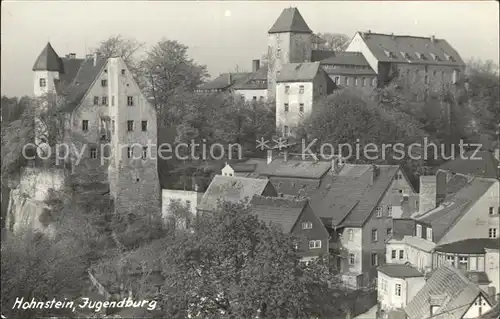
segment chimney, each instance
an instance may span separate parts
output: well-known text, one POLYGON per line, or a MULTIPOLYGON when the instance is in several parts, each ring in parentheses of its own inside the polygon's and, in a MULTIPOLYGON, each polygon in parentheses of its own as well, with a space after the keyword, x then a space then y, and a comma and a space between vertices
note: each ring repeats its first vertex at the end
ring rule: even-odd
POLYGON ((252 62, 252 72, 257 72, 260 68, 260 60, 256 59, 255 58, 252 62))
POLYGON ((94 68, 96 66, 97 60, 97 55, 98 57, 97 53, 98 52, 94 53, 93 60, 94 58, 93 62, 94 68))
POLYGON ((372 186, 379 175, 381 169, 374 164, 372 164, 371 171, 372 170, 371 180, 371 184, 372 186))
POLYGON ((341 170, 344 164, 341 156, 334 156, 332 160, 332 163, 331 170, 334 174, 338 174, 341 170))
POLYGON ((232 83, 232 77, 231 73, 228 73, 228 85, 231 85, 232 83))
POLYGON ((288 160, 288 150, 285 149, 283 153, 284 162, 287 162, 288 160))
POLYGON ((273 160, 273 151, 269 149, 268 151, 267 149, 267 164, 270 164, 273 160))
POLYGON ((431 38, 430 38, 432 43, 436 42, 435 41, 435 36, 433 35, 432 34, 431 38))
POLYGON ((76 53, 69 53, 68 58, 71 59, 76 59, 76 53))
POLYGON ((419 213, 421 214, 429 211, 436 208, 437 186, 437 180, 436 176, 420 176, 420 180, 419 203, 419 213))

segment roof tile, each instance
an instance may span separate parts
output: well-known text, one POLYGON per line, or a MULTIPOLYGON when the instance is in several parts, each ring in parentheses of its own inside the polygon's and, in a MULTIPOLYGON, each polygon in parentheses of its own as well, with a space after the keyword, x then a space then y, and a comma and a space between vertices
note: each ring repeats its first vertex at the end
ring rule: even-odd
POLYGON ((49 41, 36 60, 33 67, 32 71, 55 71, 59 72, 63 71, 63 64, 60 58, 55 51, 49 41))
POLYGON ((415 268, 411 266, 403 264, 385 264, 385 265, 378 267, 378 271, 381 272, 390 277, 401 278, 422 277, 425 275, 415 268))
POLYGON ((320 63, 318 62, 305 62, 303 63, 291 63, 283 65, 283 66, 277 78, 277 82, 297 82, 302 81, 306 82, 308 81, 312 81, 320 71, 319 69, 320 63))
POLYGON ((271 28, 267 33, 281 33, 285 32, 306 33, 312 33, 312 30, 308 26, 304 19, 297 8, 290 7, 283 10, 282 12, 271 28))
POLYGON ((294 225, 307 204, 307 200, 303 199, 280 198, 274 197, 254 196, 250 203, 253 213, 257 215, 258 218, 266 223, 271 223, 280 226, 284 233, 288 233, 292 230, 294 225))

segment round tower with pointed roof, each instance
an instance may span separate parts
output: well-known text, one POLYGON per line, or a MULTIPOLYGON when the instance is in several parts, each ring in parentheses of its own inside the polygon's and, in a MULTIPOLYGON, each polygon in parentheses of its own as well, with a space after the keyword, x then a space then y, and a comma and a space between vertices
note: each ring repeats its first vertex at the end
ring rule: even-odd
POLYGON ((284 64, 295 63, 310 62, 312 51, 312 31, 307 24, 297 8, 291 7, 283 10, 281 14, 268 32, 268 98, 275 98, 276 82, 277 76, 284 64))
POLYGON ((59 78, 59 76, 63 69, 62 61, 49 42, 47 44, 36 60, 33 67, 34 77, 34 97, 40 97, 49 94, 56 94, 56 83, 59 78))

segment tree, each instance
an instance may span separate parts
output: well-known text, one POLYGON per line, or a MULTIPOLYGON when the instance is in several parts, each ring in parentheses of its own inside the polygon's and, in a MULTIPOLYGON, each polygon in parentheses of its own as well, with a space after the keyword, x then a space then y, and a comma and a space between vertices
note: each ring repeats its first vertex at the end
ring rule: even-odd
POLYGON ((474 123, 478 134, 484 135, 489 139, 494 141, 497 137, 498 126, 500 122, 500 90, 498 84, 500 80, 499 75, 498 66, 491 61, 471 60, 467 66, 467 88, 466 93, 469 103, 468 103, 474 116, 474 123))
POLYGON ((206 66, 198 64, 188 56, 188 46, 182 44, 174 40, 169 40, 163 39, 154 46, 147 54, 146 58, 141 64, 141 68, 144 80, 146 84, 146 91, 153 99, 158 112, 159 125, 168 120, 168 109, 172 107, 171 98, 175 95, 183 95, 187 92, 191 92, 208 77, 206 66))
POLYGON ((284 318, 289 317, 300 318, 331 314, 339 305, 334 295, 339 292, 335 287, 329 288, 328 283, 331 278, 326 266, 322 261, 314 262, 308 266, 301 264, 294 250, 294 236, 283 234, 279 228, 267 226, 251 214, 248 208, 240 204, 223 203, 219 211, 213 214, 199 215, 194 233, 187 233, 178 237, 169 245, 162 256, 163 272, 165 279, 161 300, 165 315, 171 318, 218 318, 225 316, 232 318, 284 318), (323 299, 317 296, 329 298, 328 303, 323 299))
POLYGON ((125 38, 120 35, 114 35, 107 39, 100 42, 97 48, 94 49, 94 52, 105 58, 118 57, 122 58, 129 69, 136 78, 139 78, 139 59, 138 55, 140 51, 144 46, 144 43, 143 43, 131 38, 125 38))
POLYGON ((350 42, 350 38, 345 34, 331 33, 319 33, 313 37, 313 45, 315 45, 317 49, 321 50, 325 50, 341 52, 346 50, 350 42))
POLYGON ((83 280, 86 273, 86 262, 84 254, 76 242, 65 237, 56 240, 52 240, 31 232, 27 231, 24 233, 16 235, 11 234, 2 240, 1 247, 2 256, 1 260, 2 304, 2 314, 9 318, 23 318, 46 317, 55 315, 68 316, 72 314, 71 309, 12 309, 17 298, 24 298, 24 302, 29 302, 33 298, 38 301, 49 301, 54 298, 58 301, 66 299, 74 300, 80 297, 84 290, 85 281, 83 280))

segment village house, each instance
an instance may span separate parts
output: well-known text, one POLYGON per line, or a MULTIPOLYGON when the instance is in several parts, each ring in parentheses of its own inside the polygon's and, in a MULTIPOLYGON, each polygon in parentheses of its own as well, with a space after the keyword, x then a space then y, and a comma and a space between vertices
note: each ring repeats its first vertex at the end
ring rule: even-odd
POLYGON ((407 305, 426 283, 424 274, 411 266, 403 264, 386 264, 378 268, 378 281, 377 296, 379 308, 380 318, 388 318, 388 315, 395 310, 404 309, 407 305))
POLYGON ((291 7, 283 10, 268 32, 268 48, 266 66, 260 69, 260 62, 253 61, 252 72, 224 73, 212 80, 199 86, 197 91, 212 92, 232 91, 242 95, 243 99, 247 101, 265 99, 276 100, 277 129, 284 134, 293 131, 292 127, 298 125, 303 117, 302 113, 309 113, 313 106, 314 98, 333 92, 332 88, 351 88, 369 93, 378 87, 384 87, 396 78, 410 85, 420 84, 428 90, 437 89, 457 85, 463 77, 465 65, 457 51, 445 39, 439 39, 434 36, 426 37, 375 33, 370 31, 366 32, 355 32, 345 52, 317 50, 318 37, 314 34, 297 8, 291 7), (316 68, 315 63, 319 63, 321 69, 325 71, 333 84, 318 83, 319 79, 313 81, 310 75, 307 80, 300 77, 290 77, 289 73, 296 68, 303 69, 316 68), (313 98, 307 97, 308 86, 313 86, 311 82, 315 84, 313 98))
POLYGON ((408 319, 437 318, 435 319, 455 318, 459 319, 472 318, 477 318, 483 314, 487 314, 495 305, 494 301, 476 284, 467 278, 467 276, 460 270, 446 264, 444 264, 433 272, 425 284, 404 309, 408 319))
POLYGON ((329 234, 320 219, 314 213, 306 198, 284 198, 276 197, 254 196, 250 203, 252 212, 261 220, 268 224, 272 224, 280 227, 285 234, 290 233, 297 237, 296 250, 302 261, 306 262, 322 256, 328 256, 329 252, 329 234))
POLYGON ((241 203, 240 202, 248 204, 252 198, 257 195, 273 197, 277 197, 277 192, 269 180, 265 179, 259 179, 242 177, 230 176, 216 175, 203 195, 197 209, 197 213, 208 212, 212 212, 218 209, 221 202, 241 203))
POLYGON ((294 127, 300 124, 307 116, 311 114, 313 102, 319 98, 326 96, 332 93, 335 86, 329 76, 320 66, 320 62, 305 62, 301 63, 292 63, 284 64, 276 78, 276 128, 287 138, 292 132, 294 127))

